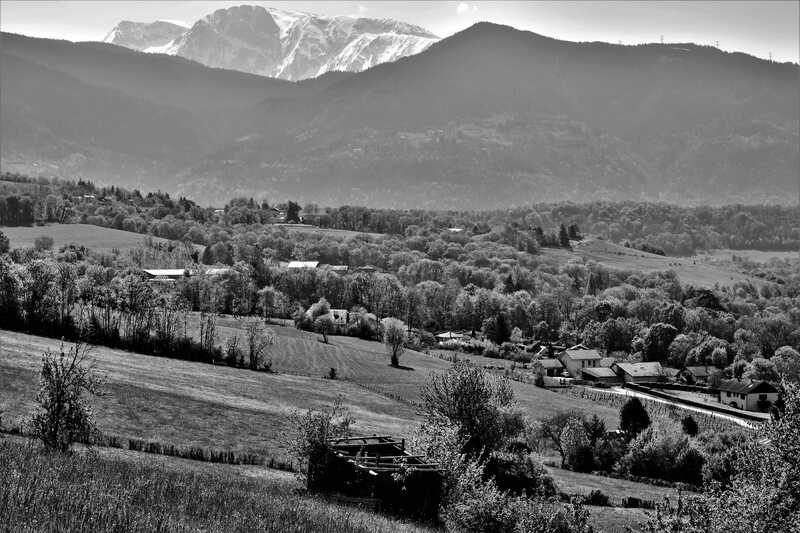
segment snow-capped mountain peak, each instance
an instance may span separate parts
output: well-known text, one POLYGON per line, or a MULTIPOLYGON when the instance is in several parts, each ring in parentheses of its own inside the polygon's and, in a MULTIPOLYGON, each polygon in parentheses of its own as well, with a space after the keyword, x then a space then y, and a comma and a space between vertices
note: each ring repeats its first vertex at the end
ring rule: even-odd
POLYGON ((318 76, 332 70, 359 71, 423 51, 440 38, 421 27, 389 19, 374 19, 345 16, 327 17, 290 10, 244 5, 215 11, 186 28, 172 21, 157 21, 152 23, 122 22, 109 33, 104 41, 147 52, 177 55, 214 67, 238 70, 271 77, 296 80, 318 76))

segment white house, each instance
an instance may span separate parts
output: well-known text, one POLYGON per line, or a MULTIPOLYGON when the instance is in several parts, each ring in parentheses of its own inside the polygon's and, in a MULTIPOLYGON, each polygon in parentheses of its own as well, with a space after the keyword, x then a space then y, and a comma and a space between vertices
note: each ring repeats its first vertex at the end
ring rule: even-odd
POLYGON ((581 369, 597 367, 602 358, 597 350, 573 347, 565 350, 559 354, 559 359, 566 369, 569 374, 574 378, 581 378, 581 369))
POLYGON ((777 387, 766 381, 750 381, 724 380, 719 389, 719 402, 733 407, 750 411, 759 411, 764 412, 777 401, 779 392, 777 387))

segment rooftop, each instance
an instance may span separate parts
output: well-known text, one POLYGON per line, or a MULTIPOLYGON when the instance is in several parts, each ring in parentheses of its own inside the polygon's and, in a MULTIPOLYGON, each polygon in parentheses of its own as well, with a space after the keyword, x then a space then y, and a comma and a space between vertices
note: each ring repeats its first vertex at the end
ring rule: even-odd
POLYGON ((567 355, 570 359, 575 360, 598 360, 602 359, 598 351, 594 349, 573 349, 571 348, 564 351, 563 353, 567 355))
POLYGON ((759 392, 763 393, 778 392, 778 389, 773 385, 765 381, 750 381, 724 380, 720 386, 720 390, 723 391, 732 392, 740 394, 749 394, 759 392))
POLYGON ((616 378, 617 376, 615 372, 611 368, 605 367, 591 367, 582 369, 581 372, 597 378, 616 378))
POLYGON ((663 375, 663 370, 659 362, 643 362, 641 363, 614 363, 618 368, 624 372, 634 377, 659 376, 663 375))

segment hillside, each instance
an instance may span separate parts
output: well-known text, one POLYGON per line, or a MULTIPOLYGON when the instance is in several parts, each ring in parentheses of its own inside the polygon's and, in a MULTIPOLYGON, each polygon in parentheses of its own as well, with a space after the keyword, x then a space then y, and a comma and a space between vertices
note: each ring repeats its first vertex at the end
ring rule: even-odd
POLYGON ((330 75, 318 82, 293 83, 207 67, 176 57, 141 53, 107 44, 61 42, 3 34, 4 52, 31 63, 13 62, 15 82, 4 98, 3 131, 3 169, 91 178, 103 182, 147 181, 210 205, 230 197, 291 198, 304 202, 411 208, 499 209, 545 201, 604 199, 647 199, 695 204, 767 201, 786 204, 796 199, 799 164, 798 136, 797 65, 777 63, 691 44, 624 46, 563 41, 488 23, 481 23, 432 45, 422 53, 348 75, 330 75), (190 132, 167 135, 158 128, 155 110, 138 111, 135 116, 101 106, 92 116, 95 123, 73 132, 57 130, 63 109, 52 109, 52 102, 78 100, 84 89, 57 78, 34 91, 24 92, 25 79, 35 79, 41 66, 89 85, 122 92, 135 99, 191 113, 185 121, 173 121, 190 132), (164 153, 131 158, 136 139, 158 138, 167 137, 164 153), (130 143, 111 143, 103 128, 125 122, 130 143), (169 148, 187 142, 185 151, 169 148))
MULTIPOLYGON (((97 251, 108 251, 114 249, 124 250, 135 248, 143 244, 147 236, 137 233, 85 224, 49 224, 44 226, 24 227, 0 227, 1 231, 9 238, 11 248, 25 248, 32 247, 36 238, 42 236, 48 236, 53 238, 53 246, 56 250, 62 246, 74 243, 97 251)), ((156 243, 168 243, 167 239, 149 236, 156 243)), ((203 249, 202 245, 197 247, 203 249)))

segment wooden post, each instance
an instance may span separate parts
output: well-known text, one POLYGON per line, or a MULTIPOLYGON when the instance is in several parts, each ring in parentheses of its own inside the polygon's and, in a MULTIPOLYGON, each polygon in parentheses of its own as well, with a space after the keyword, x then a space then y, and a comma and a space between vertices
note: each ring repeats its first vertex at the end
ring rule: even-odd
POLYGON ((405 452, 405 439, 404 437, 401 441, 401 448, 402 452, 405 452))

